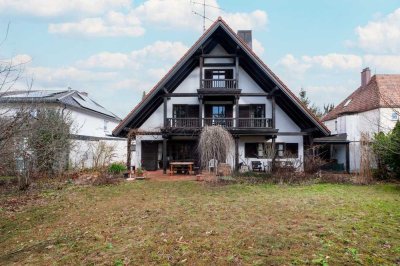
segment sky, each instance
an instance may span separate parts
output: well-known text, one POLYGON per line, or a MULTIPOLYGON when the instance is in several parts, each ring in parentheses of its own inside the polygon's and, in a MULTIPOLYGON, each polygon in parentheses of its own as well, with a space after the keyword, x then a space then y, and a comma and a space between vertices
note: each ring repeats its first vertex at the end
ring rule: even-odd
MULTIPOLYGON (((31 83, 33 89, 65 89, 69 87, 86 92, 99 103, 122 118, 141 100, 144 91, 148 92, 157 82, 203 33, 203 19, 192 12, 202 13, 202 0, 145 0, 0 0, 0 61, 23 65, 24 71, 13 89, 24 89, 31 83)), ((284 0, 206 0, 206 28, 220 16, 235 30, 250 28, 253 32, 253 49, 261 58, 289 87, 296 94, 303 88, 312 102, 320 106, 329 103, 338 104, 360 85, 360 71, 369 66, 373 74, 385 74, 400 73, 400 0, 377 1, 373 0, 306 0, 302 1, 284 0)))

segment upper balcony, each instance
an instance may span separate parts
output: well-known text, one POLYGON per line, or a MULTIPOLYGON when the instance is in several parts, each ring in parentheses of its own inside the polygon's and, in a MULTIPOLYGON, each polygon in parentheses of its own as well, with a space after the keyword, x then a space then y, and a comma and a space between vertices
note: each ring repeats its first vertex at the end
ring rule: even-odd
POLYGON ((198 129, 204 126, 213 126, 217 125, 229 129, 233 129, 237 128, 242 129, 272 129, 272 119, 270 118, 217 118, 205 118, 201 119, 197 118, 167 118, 167 128, 172 129, 198 129))
POLYGON ((236 89, 238 88, 236 79, 203 79, 202 78, 201 89, 236 89))

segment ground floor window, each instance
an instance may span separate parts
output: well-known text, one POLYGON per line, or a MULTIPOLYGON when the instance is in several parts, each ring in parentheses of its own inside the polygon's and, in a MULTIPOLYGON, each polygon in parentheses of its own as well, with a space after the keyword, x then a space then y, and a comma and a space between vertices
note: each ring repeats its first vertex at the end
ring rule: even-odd
MULTIPOLYGON (((261 158, 267 156, 268 152, 263 152, 271 148, 271 143, 245 143, 245 157, 248 158, 261 158)), ((278 158, 296 158, 298 157, 298 153, 299 145, 298 143, 276 143, 275 146, 275 151, 278 158)))

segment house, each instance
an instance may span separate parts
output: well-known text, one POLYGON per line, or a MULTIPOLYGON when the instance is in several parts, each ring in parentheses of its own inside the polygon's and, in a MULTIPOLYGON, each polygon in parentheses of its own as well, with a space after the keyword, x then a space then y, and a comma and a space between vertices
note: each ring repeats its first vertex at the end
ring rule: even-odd
POLYGON ((113 137, 111 134, 112 129, 116 127, 121 120, 120 118, 90 98, 87 93, 70 89, 65 90, 41 90, 19 91, 9 91, 5 92, 0 95, 0 110, 11 110, 8 112, 0 112, 2 114, 12 115, 19 110, 22 105, 27 105, 34 118, 36 112, 42 108, 52 108, 60 110, 72 120, 71 138, 73 141, 72 150, 68 151, 69 155, 69 162, 72 167, 76 167, 85 168, 93 166, 93 156, 100 143, 114 147, 112 161, 126 161, 126 139, 113 137))
POLYGON ((266 164, 269 159, 263 154, 264 144, 275 145, 278 157, 283 160, 297 160, 302 169, 305 146, 311 144, 314 138, 329 135, 329 130, 306 108, 288 88, 254 52, 251 47, 252 37, 251 31, 240 31, 236 34, 222 18, 218 18, 187 52, 113 131, 114 136, 125 137, 131 132, 136 132, 136 164, 148 170, 163 169, 165 174, 168 164, 173 161, 193 161, 198 165, 197 140, 203 126, 219 125, 227 129, 234 136, 235 144, 232 158, 226 158, 226 162, 237 169, 241 163, 251 166, 251 161, 261 161, 266 164))
MULTIPOLYGON (((349 167, 351 172, 358 172, 360 168, 361 154, 362 148, 360 144, 362 134, 371 138, 378 132, 387 132, 394 128, 395 124, 399 120, 400 106, 400 75, 376 74, 371 77, 371 72, 369 68, 365 68, 361 73, 361 86, 352 93, 322 119, 323 122, 336 137, 342 139, 342 143, 345 141, 349 142, 349 167)), ((331 150, 331 156, 339 161, 343 161, 345 149, 341 144, 337 144, 337 147, 331 150)))

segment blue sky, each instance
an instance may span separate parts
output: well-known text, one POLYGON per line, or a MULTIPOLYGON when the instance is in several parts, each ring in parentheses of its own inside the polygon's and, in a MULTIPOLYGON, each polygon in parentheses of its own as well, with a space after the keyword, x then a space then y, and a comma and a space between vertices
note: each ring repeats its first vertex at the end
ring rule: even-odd
MULTIPOLYGON (((23 90, 27 80, 33 79, 33 89, 57 89, 70 87, 87 92, 100 103, 112 111, 123 117, 138 103, 144 91, 148 91, 202 34, 202 18, 192 14, 193 10, 201 13, 201 7, 189 0, 150 0, 144 1, 110 0, 1 0, 0 5, 0 36, 5 36, 8 22, 10 26, 7 38, 0 48, 0 59, 26 63, 24 76, 14 88, 23 90)), ((305 88, 311 100, 321 106, 325 103, 339 103, 360 84, 360 71, 367 66, 375 73, 400 73, 400 2, 392 0, 379 1, 357 0, 315 1, 271 0, 234 1, 222 0, 206 0, 207 4, 221 8, 207 8, 207 16, 213 21, 220 15, 235 29, 253 29, 254 49, 272 70, 297 94, 300 88, 305 88)))

